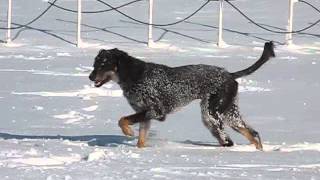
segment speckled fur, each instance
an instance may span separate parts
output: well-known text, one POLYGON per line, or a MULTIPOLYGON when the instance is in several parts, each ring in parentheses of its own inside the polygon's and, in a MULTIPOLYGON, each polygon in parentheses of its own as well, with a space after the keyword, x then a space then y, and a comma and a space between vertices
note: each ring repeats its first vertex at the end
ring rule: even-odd
POLYGON ((145 70, 138 82, 134 84, 128 85, 127 83, 120 80, 119 84, 123 91, 126 98, 135 111, 139 112, 143 111, 147 111, 146 119, 151 119, 164 120, 168 114, 196 99, 205 99, 211 94, 216 94, 225 83, 230 76, 224 69, 205 65, 194 65, 172 68, 167 66, 150 63, 145 64, 145 70))
POLYGON ((236 100, 238 84, 235 79, 252 73, 268 60, 273 55, 273 43, 271 47, 267 48, 270 52, 266 51, 266 46, 264 53, 260 59, 256 64, 244 70, 234 73, 230 73, 223 68, 203 64, 174 67, 152 63, 148 63, 135 58, 122 51, 117 49, 105 50, 101 50, 98 54, 95 60, 94 69, 90 76, 91 80, 96 82, 97 87, 106 82, 112 79, 116 79, 122 90, 124 95, 133 109, 138 113, 144 112, 144 119, 139 121, 148 121, 152 119, 164 121, 167 115, 197 99, 202 99, 200 103, 203 123, 218 140, 221 145, 226 146, 232 146, 233 142, 224 130, 225 125, 228 125, 238 132, 242 128, 249 129, 252 134, 257 133, 244 122, 240 115, 236 100), (107 77, 110 72, 113 72, 113 76, 107 77))

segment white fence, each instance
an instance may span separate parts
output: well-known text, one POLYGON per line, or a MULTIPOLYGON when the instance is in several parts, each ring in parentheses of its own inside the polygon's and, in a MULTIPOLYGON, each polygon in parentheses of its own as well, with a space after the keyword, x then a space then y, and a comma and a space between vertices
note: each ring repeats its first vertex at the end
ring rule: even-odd
POLYGON ((8 0, 8 4, 7 19, 7 26, 8 30, 7 28, 7 33, 6 42, 9 43, 11 42, 11 28, 12 12, 12 0, 8 0))
MULTIPOLYGON (((294 3, 298 2, 298 0, 289 0, 289 10, 288 23, 287 30, 288 32, 292 32, 293 30, 293 17, 294 3)), ((291 45, 292 43, 292 33, 288 33, 287 35, 286 33, 286 43, 287 45, 291 45)))
MULTIPOLYGON (((280 32, 281 34, 285 34, 286 38, 286 43, 284 44, 290 45, 292 44, 293 38, 293 33, 296 33, 296 31, 293 31, 293 22, 294 8, 294 4, 299 1, 297 0, 289 0, 289 11, 288 20, 287 31, 280 32)), ((227 0, 211 0, 214 1, 219 1, 219 18, 218 23, 219 21, 218 28, 217 43, 218 47, 223 47, 225 43, 223 40, 223 6, 225 2, 232 3, 227 0)), ((154 5, 153 0, 148 0, 149 4, 149 8, 148 12, 149 14, 149 19, 148 23, 143 23, 147 25, 148 25, 148 33, 147 38, 149 47, 152 47, 152 44, 154 44, 153 39, 153 35, 152 31, 154 27, 154 26, 158 26, 160 25, 153 24, 153 11, 154 5)), ((82 0, 77 0, 77 34, 76 41, 77 47, 82 47, 83 42, 81 38, 81 30, 82 8, 82 0)), ((1 28, 7 30, 6 43, 11 43, 11 30, 13 29, 11 25, 12 13, 12 0, 8 0, 7 21, 7 28, 1 28)), ((107 4, 110 8, 119 12, 117 9, 107 4)), ((209 3, 210 0, 208 0, 209 3)), ((58 0, 54 1, 55 2, 58 0)))

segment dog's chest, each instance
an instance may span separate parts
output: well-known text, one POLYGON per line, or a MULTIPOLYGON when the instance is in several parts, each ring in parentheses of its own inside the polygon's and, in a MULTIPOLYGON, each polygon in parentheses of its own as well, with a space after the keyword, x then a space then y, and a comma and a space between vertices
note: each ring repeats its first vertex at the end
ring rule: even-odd
POLYGON ((125 98, 126 98, 128 102, 132 107, 134 110, 138 111, 146 109, 149 103, 148 104, 148 99, 150 99, 150 95, 146 94, 146 90, 143 86, 135 85, 135 86, 128 88, 122 88, 123 90, 123 94, 125 98))

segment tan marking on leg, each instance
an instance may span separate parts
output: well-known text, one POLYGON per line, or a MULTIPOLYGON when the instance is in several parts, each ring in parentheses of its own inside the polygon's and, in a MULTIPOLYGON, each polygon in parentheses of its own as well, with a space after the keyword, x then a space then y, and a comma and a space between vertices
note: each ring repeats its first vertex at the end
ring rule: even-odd
POLYGON ((121 118, 118 123, 122 130, 125 135, 130 136, 134 136, 134 132, 130 127, 129 125, 132 125, 136 123, 144 121, 145 117, 145 112, 141 112, 139 113, 138 113, 124 117, 121 118))
POLYGON ((255 138, 250 132, 247 128, 239 128, 239 132, 245 136, 251 143, 255 145, 256 149, 261 150, 263 150, 263 147, 259 138, 258 137, 258 142, 255 138))
POLYGON ((126 136, 134 136, 134 132, 129 125, 131 125, 131 124, 128 118, 127 117, 123 117, 119 120, 118 124, 122 131, 126 136))
POLYGON ((141 122, 140 121, 139 132, 139 136, 138 140, 137 145, 138 148, 142 148, 146 147, 146 143, 145 145, 147 134, 148 136, 148 131, 150 127, 150 119, 149 121, 141 122))

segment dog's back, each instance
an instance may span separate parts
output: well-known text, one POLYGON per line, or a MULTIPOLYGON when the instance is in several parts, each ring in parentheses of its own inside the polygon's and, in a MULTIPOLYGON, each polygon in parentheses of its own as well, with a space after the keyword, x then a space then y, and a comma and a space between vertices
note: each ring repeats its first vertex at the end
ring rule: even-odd
POLYGON ((201 99, 211 94, 215 94, 226 82, 232 78, 231 74, 224 69, 219 67, 207 65, 191 65, 176 67, 171 67, 150 63, 146 63, 144 73, 130 86, 126 86, 123 90, 126 97, 135 110, 147 109, 151 107, 156 110, 156 117, 161 117, 161 119, 166 115, 178 108, 186 105, 196 99, 201 99))

